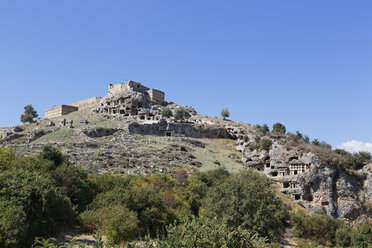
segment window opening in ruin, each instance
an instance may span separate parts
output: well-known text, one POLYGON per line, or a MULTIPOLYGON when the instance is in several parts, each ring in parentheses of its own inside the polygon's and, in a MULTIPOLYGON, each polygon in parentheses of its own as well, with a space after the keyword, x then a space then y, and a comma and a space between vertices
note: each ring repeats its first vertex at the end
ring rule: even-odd
POLYGON ((294 175, 297 175, 298 173, 298 171, 296 170, 294 170, 294 175))
MULTIPOLYGON (((271 166, 271 169, 275 169, 275 166, 271 166)), ((269 167, 268 165, 267 167, 269 167)))
POLYGON ((293 195, 295 196, 295 200, 300 200, 300 195, 298 194, 293 195))
POLYGON ((143 115, 141 115, 140 118, 141 120, 145 120, 145 116, 143 115))
POLYGON ((138 107, 141 108, 142 108, 143 104, 142 106, 142 103, 138 103, 138 107))
POLYGON ((322 202, 322 205, 325 206, 329 205, 329 203, 327 202, 322 202))
POLYGON ((170 137, 171 135, 171 131, 167 131, 166 134, 166 136, 170 137))
POLYGON ((113 114, 116 114, 117 111, 115 110, 113 110, 113 114))
POLYGON ((120 114, 124 114, 124 110, 120 110, 120 114))
POLYGON ((272 172, 271 175, 276 177, 278 174, 278 172, 272 172))
POLYGON ((284 182, 283 184, 283 188, 288 188, 290 186, 288 182, 284 182))

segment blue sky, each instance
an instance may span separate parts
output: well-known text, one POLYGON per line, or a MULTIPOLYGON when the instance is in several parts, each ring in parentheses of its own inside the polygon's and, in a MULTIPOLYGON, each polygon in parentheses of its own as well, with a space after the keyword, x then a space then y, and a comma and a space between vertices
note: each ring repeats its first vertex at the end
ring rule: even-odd
POLYGON ((299 1, 295 0, 232 1, 206 0, 169 1, 157 0, 120 1, 68 0, 61 1, 39 0, 0 0, 0 126, 17 125, 24 105, 31 103, 42 116, 48 107, 93 96, 104 96, 107 91, 107 84, 120 82, 129 79, 141 82, 147 86, 165 91, 167 100, 193 106, 200 114, 219 115, 221 108, 228 107, 233 120, 256 124, 281 122, 292 132, 299 130, 313 138, 318 138, 335 145, 348 141, 372 142, 372 116, 371 112, 372 72, 372 1, 316 0, 299 1))

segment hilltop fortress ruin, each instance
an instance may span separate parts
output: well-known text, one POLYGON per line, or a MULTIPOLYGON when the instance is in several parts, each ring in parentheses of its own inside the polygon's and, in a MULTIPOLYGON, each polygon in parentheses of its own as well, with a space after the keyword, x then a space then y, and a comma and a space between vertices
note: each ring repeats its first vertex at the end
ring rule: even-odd
POLYGON ((89 108, 93 109, 97 113, 101 113, 113 115, 118 114, 125 116, 133 116, 137 117, 141 120, 160 120, 160 108, 158 107, 165 104, 164 92, 155 89, 151 89, 142 85, 140 82, 129 81, 124 84, 123 83, 111 84, 108 85, 108 94, 104 97, 93 97, 75 102, 65 105, 64 104, 52 107, 45 111, 45 118, 48 119, 63 116, 76 111, 89 108))

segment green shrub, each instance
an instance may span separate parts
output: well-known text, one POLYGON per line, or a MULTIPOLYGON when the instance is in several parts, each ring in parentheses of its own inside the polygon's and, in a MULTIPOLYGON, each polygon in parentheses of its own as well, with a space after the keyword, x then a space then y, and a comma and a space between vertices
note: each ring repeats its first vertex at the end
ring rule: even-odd
POLYGON ((39 156, 40 158, 51 161, 54 163, 55 167, 57 167, 61 165, 62 163, 67 162, 67 158, 57 149, 54 147, 50 145, 45 145, 47 146, 44 146, 42 151, 39 156))
POLYGON ((185 108, 181 107, 180 107, 176 109, 175 112, 174 116, 176 120, 184 121, 182 120, 187 119, 191 117, 191 116, 187 111, 185 108))
POLYGON ((283 134, 287 133, 286 132, 286 128, 283 124, 279 123, 275 123, 273 126, 272 131, 272 133, 283 134))
POLYGON ((193 218, 180 225, 172 225, 167 228, 167 238, 152 245, 149 241, 145 246, 145 248, 192 248, 196 247, 211 248, 230 248, 269 247, 275 247, 265 243, 267 239, 259 237, 257 234, 251 233, 239 227, 233 230, 229 230, 225 224, 221 224, 214 220, 210 220, 202 218, 200 219, 193 218))
POLYGON ((162 111, 161 113, 162 117, 167 118, 169 118, 173 116, 173 113, 171 109, 167 107, 165 107, 162 111))
POLYGON ((132 240, 138 237, 139 231, 137 215, 135 212, 131 211, 123 205, 116 205, 100 208, 98 214, 98 224, 100 231, 101 229, 110 241, 116 244, 123 242, 132 240))
POLYGON ((13 149, 11 148, 0 148, 0 170, 8 168, 10 164, 15 158, 15 153, 13 149))
POLYGON ((318 215, 304 216, 300 213, 296 213, 291 215, 291 219, 294 224, 296 236, 303 238, 306 238, 318 241, 323 243, 329 241, 335 244, 336 230, 345 226, 345 225, 342 221, 333 219, 327 216, 323 215, 318 215))
POLYGON ((261 139, 260 142, 260 148, 264 150, 268 151, 270 150, 272 146, 272 142, 271 139, 265 138, 263 139, 261 139))
POLYGON ((260 131, 258 132, 260 132, 264 135, 265 135, 269 132, 270 132, 269 128, 267 124, 262 125, 262 126, 257 124, 255 127, 260 131))
POLYGON ((360 152, 352 154, 342 149, 336 149, 335 151, 336 153, 341 155, 346 161, 346 163, 354 169, 359 169, 361 168, 371 160, 371 154, 368 152, 360 152))
POLYGON ((228 228, 234 229, 240 226, 245 229, 251 232, 256 232, 262 236, 269 236, 273 238, 276 229, 283 224, 288 215, 287 208, 276 195, 271 186, 271 182, 265 177, 252 170, 246 170, 227 179, 222 183, 212 188, 207 194, 205 201, 205 215, 211 219, 217 217, 218 221, 226 224, 228 228))
POLYGON ((372 247, 372 225, 368 225, 364 224, 359 226, 351 232, 351 242, 353 247, 368 248, 372 247))
POLYGON ((313 145, 318 146, 320 147, 321 145, 320 141, 318 139, 314 139, 312 142, 313 145))
POLYGON ((349 247, 351 243, 351 237, 350 235, 352 230, 350 228, 344 227, 346 228, 340 228, 336 230, 335 235, 335 244, 339 247, 349 247))

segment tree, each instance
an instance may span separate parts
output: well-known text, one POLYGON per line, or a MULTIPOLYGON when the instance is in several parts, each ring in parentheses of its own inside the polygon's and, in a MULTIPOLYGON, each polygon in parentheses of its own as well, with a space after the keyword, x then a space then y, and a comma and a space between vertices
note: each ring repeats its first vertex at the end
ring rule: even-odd
POLYGON ((223 224, 226 224, 230 230, 241 227, 251 232, 256 232, 262 236, 272 235, 274 230, 278 228, 284 221, 288 214, 287 209, 282 202, 276 195, 271 186, 270 180, 263 176, 252 170, 246 170, 225 180, 224 182, 210 189, 207 194, 205 201, 205 216, 211 219, 216 218, 223 224))
POLYGON ((221 116, 224 118, 222 119, 228 118, 230 114, 227 108, 223 108, 221 111, 221 116))
POLYGON ((262 126, 257 124, 255 127, 264 135, 265 135, 270 131, 268 125, 266 124, 262 125, 262 126))
POLYGON ((175 110, 175 115, 173 116, 177 119, 176 120, 184 121, 182 120, 187 119, 191 117, 190 115, 185 108, 181 107, 180 107, 175 110))
POLYGON ((34 121, 33 119, 38 117, 37 111, 35 110, 31 104, 29 104, 24 107, 24 114, 21 115, 21 122, 26 123, 26 122, 33 123, 34 121))
POLYGON ((62 163, 67 162, 68 162, 67 158, 57 149, 54 147, 50 145, 45 145, 47 146, 44 146, 42 151, 39 156, 40 158, 51 161, 53 162, 55 167, 59 167, 62 163))
POLYGON ((173 116, 172 110, 169 108, 167 107, 163 109, 161 113, 162 117, 169 118, 173 116))
POLYGON ((275 123, 273 126, 272 132, 274 133, 281 134, 285 134, 286 132, 286 128, 283 124, 279 123, 275 123))

